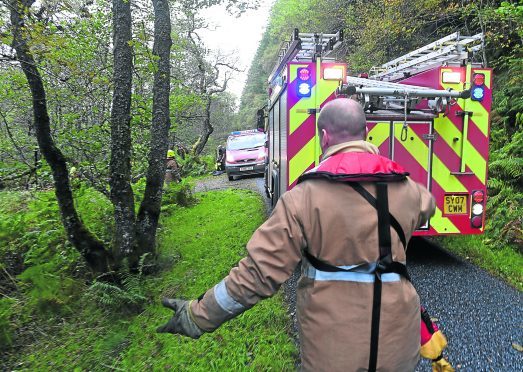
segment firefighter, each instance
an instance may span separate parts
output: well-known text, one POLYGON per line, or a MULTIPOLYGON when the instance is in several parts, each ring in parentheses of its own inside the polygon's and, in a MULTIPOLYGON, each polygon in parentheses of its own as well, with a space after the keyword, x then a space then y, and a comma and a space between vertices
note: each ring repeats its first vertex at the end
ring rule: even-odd
POLYGON ((217 153, 215 167, 217 171, 225 171, 226 150, 224 146, 220 145, 217 148, 217 153))
POLYGON ((169 183, 173 181, 177 182, 181 182, 181 177, 178 164, 176 161, 175 156, 175 152, 172 150, 167 150, 166 168, 165 183, 169 184, 169 183))
POLYGON ((255 305, 259 300, 272 296, 302 262, 297 292, 297 308, 301 353, 301 368, 307 371, 413 371, 418 361, 420 350, 420 304, 418 295, 402 269, 406 260, 404 247, 417 227, 426 222, 435 210, 434 199, 427 189, 408 178, 400 166, 387 158, 379 156, 377 148, 364 140, 366 135, 365 115, 360 105, 351 99, 341 98, 330 102, 323 107, 318 119, 318 128, 323 157, 319 166, 302 176, 298 185, 282 195, 270 217, 254 233, 247 245, 247 255, 226 277, 197 300, 163 299, 161 304, 175 311, 174 317, 156 330, 199 338, 204 332, 212 332, 223 323, 255 305), (378 198, 378 189, 386 180, 388 197, 387 207, 393 228, 379 228, 376 208, 348 183, 356 181, 372 198, 378 198), (389 233, 389 257, 381 258, 381 237, 389 233), (377 307, 379 328, 373 325, 377 307), (374 296, 378 282, 382 296, 374 296))

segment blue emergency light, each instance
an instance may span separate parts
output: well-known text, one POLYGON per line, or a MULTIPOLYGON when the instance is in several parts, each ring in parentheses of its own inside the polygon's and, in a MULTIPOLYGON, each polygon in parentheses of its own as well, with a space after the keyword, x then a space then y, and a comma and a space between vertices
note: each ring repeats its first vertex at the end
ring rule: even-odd
POLYGON ((311 73, 309 69, 305 67, 306 68, 297 68, 297 94, 299 98, 306 97, 310 97, 312 89, 311 73))
POLYGON ((473 79, 473 83, 471 89, 471 100, 480 102, 484 99, 485 93, 485 75, 483 74, 475 74, 473 79))

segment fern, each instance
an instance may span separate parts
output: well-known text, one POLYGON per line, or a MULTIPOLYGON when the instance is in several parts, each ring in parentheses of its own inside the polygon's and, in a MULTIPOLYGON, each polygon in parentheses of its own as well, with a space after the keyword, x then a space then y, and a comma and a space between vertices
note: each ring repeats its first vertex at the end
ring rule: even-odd
POLYGON ((512 158, 508 157, 510 158, 505 158, 493 161, 490 165, 491 170, 497 175, 501 175, 507 178, 512 178, 519 181, 523 176, 523 158, 512 158))
POLYGON ((114 308, 121 308, 123 307, 140 309, 148 299, 145 295, 143 270, 145 266, 145 261, 149 253, 146 253, 140 257, 137 274, 130 271, 128 265, 124 265, 120 271, 116 274, 119 284, 99 280, 95 280, 91 286, 87 289, 87 296, 93 299, 102 306, 114 308))

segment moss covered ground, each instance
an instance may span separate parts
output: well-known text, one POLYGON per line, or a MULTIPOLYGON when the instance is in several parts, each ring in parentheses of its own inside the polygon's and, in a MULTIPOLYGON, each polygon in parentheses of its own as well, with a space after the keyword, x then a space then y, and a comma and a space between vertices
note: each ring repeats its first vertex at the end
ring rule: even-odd
MULTIPOLYGON (((39 261, 36 265, 40 274, 24 275, 27 269, 14 280, 17 288, 6 293, 0 305, 0 327, 6 336, 2 346, 2 364, 6 369, 27 370, 66 370, 83 371, 124 370, 143 371, 184 370, 197 371, 220 370, 293 370, 298 353, 290 335, 290 323, 281 294, 269 299, 210 334, 205 334, 198 340, 165 334, 156 334, 155 329, 168 320, 173 312, 162 307, 159 300, 164 296, 194 298, 219 281, 245 254, 245 245, 253 231, 262 223, 265 216, 261 199, 256 193, 243 190, 230 190, 196 194, 198 202, 190 207, 169 206, 162 217, 159 235, 159 270, 155 275, 142 276, 127 290, 136 292, 132 298, 142 298, 142 302, 126 305, 125 301, 99 300, 104 288, 93 291, 83 276, 74 277, 75 270, 59 270, 55 273, 45 271, 49 268, 39 261), (55 276, 56 282, 46 301, 41 301, 38 291, 44 291, 45 285, 35 286, 34 282, 55 276), (26 275, 27 282, 19 278, 26 275)), ((31 203, 21 203, 22 198, 14 194, 0 194, 1 218, 25 215, 25 228, 31 230, 35 223, 31 203)), ((61 249, 50 249, 49 262, 57 261, 56 256, 72 250, 65 242, 59 242, 61 249)), ((89 204, 80 202, 85 215, 96 214, 89 204)), ((53 226, 60 232, 59 221, 51 219, 50 225, 40 226, 41 231, 53 226)), ((74 250, 70 255, 66 262, 74 261, 77 257, 74 250)), ((26 235, 28 231, 19 231, 19 238, 26 235)), ((41 238, 38 244, 49 243, 41 238)))

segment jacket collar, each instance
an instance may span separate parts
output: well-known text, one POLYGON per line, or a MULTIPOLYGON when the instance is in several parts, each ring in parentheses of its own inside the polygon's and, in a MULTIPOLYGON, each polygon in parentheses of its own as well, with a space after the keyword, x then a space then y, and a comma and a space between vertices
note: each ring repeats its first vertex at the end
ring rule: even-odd
POLYGON ((338 153, 353 152, 362 152, 374 154, 379 156, 379 149, 374 145, 366 141, 362 140, 357 140, 359 141, 354 141, 346 142, 335 145, 328 148, 322 156, 322 161, 333 155, 338 153))

